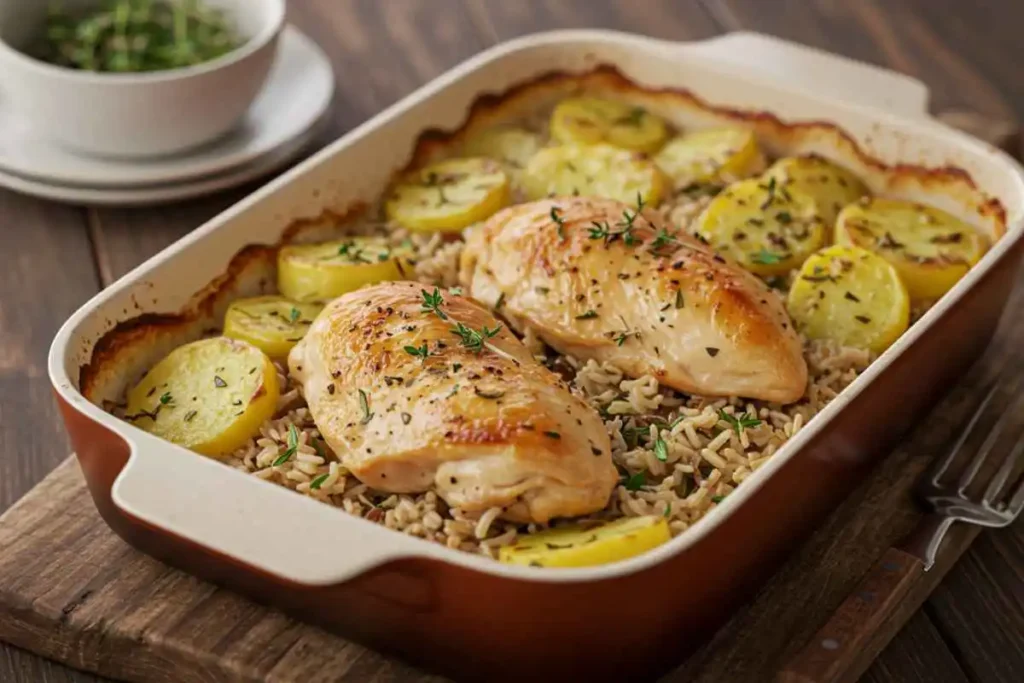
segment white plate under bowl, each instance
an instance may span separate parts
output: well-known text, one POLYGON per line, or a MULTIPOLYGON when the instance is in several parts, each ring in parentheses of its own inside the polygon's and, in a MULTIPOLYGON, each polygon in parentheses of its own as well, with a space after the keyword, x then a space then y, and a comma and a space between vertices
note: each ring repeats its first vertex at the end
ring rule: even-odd
POLYGON ((334 90, 334 78, 330 62, 319 46, 298 30, 289 26, 282 34, 277 58, 264 88, 239 128, 221 140, 185 154, 151 159, 121 159, 84 156, 59 146, 32 129, 31 124, 18 117, 9 102, 0 101, 0 171, 49 185, 78 186, 92 190, 99 188, 136 188, 190 181, 215 175, 250 163, 305 135, 323 116, 330 104, 334 90))
POLYGON ((307 148, 320 130, 320 126, 315 126, 305 134, 274 151, 250 163, 220 174, 189 182, 130 188, 97 188, 52 184, 6 173, 0 169, 0 186, 31 196, 54 201, 93 206, 141 207, 165 204, 200 197, 237 186, 271 174, 288 164, 307 148))

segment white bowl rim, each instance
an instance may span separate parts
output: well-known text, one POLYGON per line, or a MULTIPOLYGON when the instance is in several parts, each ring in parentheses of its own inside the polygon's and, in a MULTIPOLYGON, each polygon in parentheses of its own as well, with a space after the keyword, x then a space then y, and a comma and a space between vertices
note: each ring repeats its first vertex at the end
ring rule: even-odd
POLYGON ((170 82, 183 80, 216 71, 242 61, 259 51, 276 38, 282 31, 286 22, 286 0, 264 0, 272 5, 271 9, 274 13, 271 18, 259 32, 237 48, 217 58, 191 66, 150 72, 98 72, 79 70, 52 64, 33 57, 16 49, 0 38, 0 57, 11 60, 46 77, 54 77, 85 84, 124 86, 170 82))

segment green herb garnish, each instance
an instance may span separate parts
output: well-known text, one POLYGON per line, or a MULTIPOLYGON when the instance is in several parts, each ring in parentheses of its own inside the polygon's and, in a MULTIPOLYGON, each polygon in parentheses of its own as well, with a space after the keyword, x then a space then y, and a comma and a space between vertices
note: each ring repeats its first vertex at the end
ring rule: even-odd
POLYGON ((296 322, 301 317, 301 313, 296 307, 292 307, 290 311, 289 318, 292 323, 296 322))
POLYGON ((452 329, 452 333, 460 337, 462 345, 471 351, 477 354, 481 353, 487 341, 499 334, 502 328, 500 324, 492 330, 485 326, 479 331, 471 328, 460 322, 452 329))
POLYGON ((739 435, 744 428, 753 428, 761 425, 762 421, 755 416, 749 413, 745 413, 737 417, 728 413, 723 410, 719 410, 719 415, 720 419, 727 422, 739 435))
POLYGON ((409 355, 423 359, 429 357, 430 353, 426 342, 423 342, 420 347, 409 345, 404 346, 403 350, 409 355))
POLYGON ((171 392, 166 392, 160 396, 159 401, 161 405, 167 405, 173 402, 173 398, 171 392))
POLYGON ((667 443, 660 437, 655 440, 653 451, 656 458, 660 461, 665 462, 667 461, 668 453, 667 443))
POLYGON ((298 446, 298 433, 296 427, 290 424, 287 439, 288 448, 273 462, 272 466, 276 467, 284 464, 296 453, 298 446))
POLYGON ((560 240, 565 240, 564 223, 564 219, 560 216, 561 208, 557 206, 552 206, 549 214, 552 220, 557 226, 557 232, 560 240))
POLYGON ((595 310, 591 309, 582 314, 575 316, 575 319, 580 320, 593 319, 598 317, 598 313, 595 310))
POLYGON ((324 482, 328 479, 330 473, 324 473, 314 478, 310 484, 310 490, 319 490, 324 482))
POLYGON ((428 313, 433 313, 443 320, 448 320, 448 315, 440 309, 444 302, 441 294, 439 288, 435 287, 432 293, 428 293, 425 289, 421 290, 423 301, 421 304, 421 311, 428 313))
POLYGON ((358 390, 360 407, 363 413, 363 417, 360 424, 366 424, 373 418, 374 413, 370 411, 369 404, 369 396, 364 390, 360 389, 358 390))
POLYGON ((194 66, 219 58, 243 44, 236 29, 221 10, 208 6, 199 0, 107 0, 86 11, 68 12, 54 2, 49 9, 44 34, 32 53, 35 57, 58 66, 86 71, 123 73, 160 71, 194 66))
POLYGON ((623 477, 620 483, 629 491, 637 491, 646 485, 646 475, 642 471, 630 476, 623 477))

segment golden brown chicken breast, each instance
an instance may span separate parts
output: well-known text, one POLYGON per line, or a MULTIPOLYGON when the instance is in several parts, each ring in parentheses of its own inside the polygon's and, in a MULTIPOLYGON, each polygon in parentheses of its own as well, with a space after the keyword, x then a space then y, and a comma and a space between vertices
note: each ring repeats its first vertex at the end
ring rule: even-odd
POLYGON ((460 280, 474 298, 491 305, 501 302, 500 313, 521 332, 530 328, 553 349, 578 358, 612 361, 630 375, 654 374, 663 384, 685 392, 711 396, 740 396, 784 403, 796 401, 804 394, 808 374, 800 342, 778 296, 758 278, 723 258, 695 238, 668 230, 654 214, 609 199, 563 197, 515 206, 502 211, 469 232, 461 261, 460 280))
POLYGON ((533 359, 525 347, 486 309, 470 299, 442 290, 427 291, 417 282, 387 282, 346 294, 330 303, 289 356, 290 371, 301 383, 313 417, 325 440, 354 475, 377 490, 400 493, 421 492, 433 487, 449 505, 472 511, 504 506, 504 517, 518 521, 545 522, 554 517, 582 515, 604 508, 617 481, 609 437, 595 409, 570 393, 563 381, 533 359))

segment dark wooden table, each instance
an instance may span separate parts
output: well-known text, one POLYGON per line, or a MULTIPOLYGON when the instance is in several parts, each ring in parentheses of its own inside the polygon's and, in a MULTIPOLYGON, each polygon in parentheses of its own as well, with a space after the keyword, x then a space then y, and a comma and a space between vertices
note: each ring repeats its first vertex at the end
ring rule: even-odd
MULTIPOLYGON (((1024 2, 1008 0, 701 0, 290 0, 291 20, 312 36, 329 53, 336 70, 338 92, 327 142, 463 59, 496 42, 538 30, 573 27, 615 28, 675 40, 694 40, 737 29, 758 30, 889 67, 920 78, 931 87, 934 109, 967 108, 1001 119, 1024 119, 1024 79, 1019 76, 1024 57, 1024 2)), ((0 509, 6 509, 68 455, 69 447, 46 377, 46 352, 60 322, 95 292, 252 190, 251 186, 203 200, 150 210, 99 210, 57 205, 0 190, 0 232, 6 261, 0 272, 0 509)), ((937 683, 1008 683, 1022 680, 1024 665, 1024 523, 1007 530, 985 533, 865 676, 865 681, 927 681, 937 683)), ((100 680, 0 644, 0 681, 93 681, 100 680)))

